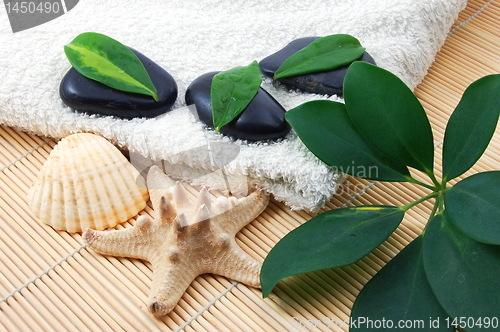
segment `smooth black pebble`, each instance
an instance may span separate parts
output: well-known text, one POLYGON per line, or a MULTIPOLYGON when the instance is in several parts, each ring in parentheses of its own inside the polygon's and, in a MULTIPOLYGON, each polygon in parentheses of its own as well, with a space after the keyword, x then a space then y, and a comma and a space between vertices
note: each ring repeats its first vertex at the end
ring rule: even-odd
POLYGON ((117 90, 91 79, 85 77, 72 68, 67 73, 62 80, 60 86, 60 96, 64 103, 78 111, 94 114, 98 114, 128 119, 140 117, 144 117, 151 118, 166 112, 170 110, 177 97, 178 91, 177 85, 174 79, 168 72, 138 51, 131 49, 137 56, 144 65, 153 83, 157 90, 158 101, 155 101, 151 96, 117 90))
MULTIPOLYGON (((259 140, 265 140, 281 138, 287 135, 291 129, 290 125, 284 120, 285 109, 268 93, 264 89, 260 88, 257 94, 241 114, 231 122, 220 129, 222 134, 235 138, 254 141, 259 140)), ((212 111, 210 94, 212 79, 219 72, 209 72, 195 79, 188 87, 185 96, 186 104, 190 105, 194 104, 200 120, 209 127, 213 129, 212 111)))
MULTIPOLYGON (((287 86, 298 88, 307 92, 319 94, 335 95, 342 96, 343 82, 349 65, 345 65, 332 70, 281 78, 276 80, 287 86)), ((321 37, 305 37, 293 41, 277 52, 265 58, 259 62, 260 69, 264 76, 273 78, 275 72, 283 63, 288 57, 307 46, 313 41, 321 37)), ((363 61, 375 64, 374 59, 366 52, 356 61, 363 61)))

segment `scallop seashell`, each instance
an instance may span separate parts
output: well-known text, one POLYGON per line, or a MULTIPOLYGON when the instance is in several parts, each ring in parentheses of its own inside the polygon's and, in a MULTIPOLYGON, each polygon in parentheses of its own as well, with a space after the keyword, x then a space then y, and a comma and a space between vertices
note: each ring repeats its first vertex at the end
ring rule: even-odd
POLYGON ((58 230, 65 230, 69 232, 79 232, 87 228, 99 230, 114 226, 133 217, 146 206, 149 196, 144 180, 139 173, 115 146, 101 136, 87 133, 81 133, 68 136, 60 141, 54 148, 28 192, 28 204, 35 215, 43 222, 58 230))

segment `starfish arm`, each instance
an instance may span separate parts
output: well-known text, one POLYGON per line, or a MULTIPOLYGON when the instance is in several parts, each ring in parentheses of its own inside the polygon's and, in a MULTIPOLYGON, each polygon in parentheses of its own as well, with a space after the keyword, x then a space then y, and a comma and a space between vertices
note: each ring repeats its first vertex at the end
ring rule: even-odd
POLYGON ((87 245, 95 251, 101 254, 125 257, 137 258, 147 260, 148 256, 147 251, 148 247, 147 238, 146 241, 140 231, 136 226, 122 230, 106 231, 97 231, 90 229, 85 230, 82 236, 87 245))
POLYGON ((240 201, 237 205, 225 212, 212 218, 216 224, 228 234, 234 235, 249 223, 255 219, 266 208, 269 201, 269 196, 264 190, 256 190, 248 196, 240 200, 240 201))
POLYGON ((159 316, 164 315, 172 311, 184 293, 191 283, 198 275, 197 271, 191 265, 179 260, 173 261, 164 256, 157 259, 153 259, 153 272, 151 288, 148 300, 148 310, 153 314, 159 316))
POLYGON ((219 252, 214 260, 214 263, 211 267, 207 268, 207 272, 217 274, 234 280, 253 287, 261 287, 260 280, 260 275, 261 263, 249 255, 238 246, 234 240, 232 240, 230 245, 226 250, 219 252))
POLYGON ((172 200, 172 196, 170 192, 169 187, 175 185, 175 182, 168 177, 158 166, 154 165, 149 169, 147 177, 147 185, 149 193, 153 208, 156 217, 160 209, 160 205, 161 197, 165 196, 167 200, 172 200))

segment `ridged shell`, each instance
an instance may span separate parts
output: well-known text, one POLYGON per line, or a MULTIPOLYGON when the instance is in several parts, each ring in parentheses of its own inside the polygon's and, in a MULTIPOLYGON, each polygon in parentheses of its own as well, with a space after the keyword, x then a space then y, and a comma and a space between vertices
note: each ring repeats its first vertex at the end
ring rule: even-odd
POLYGON ((85 133, 81 133, 68 136, 60 141, 54 148, 28 192, 28 204, 35 215, 43 222, 58 230, 65 230, 69 232, 79 232, 87 228, 99 230, 114 226, 135 216, 144 208, 149 197, 144 180, 139 173, 115 146, 101 136, 85 133))

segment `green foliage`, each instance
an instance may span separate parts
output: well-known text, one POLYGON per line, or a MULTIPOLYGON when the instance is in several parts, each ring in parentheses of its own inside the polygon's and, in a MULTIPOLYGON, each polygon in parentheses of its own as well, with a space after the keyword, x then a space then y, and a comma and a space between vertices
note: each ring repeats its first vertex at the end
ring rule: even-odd
MULTIPOLYGON (((388 263, 367 283, 358 296, 351 313, 352 321, 358 321, 362 318, 369 318, 373 321, 386 319, 390 318, 394 322, 419 322, 421 330, 444 331, 455 331, 452 326, 447 326, 444 322, 448 316, 434 295, 425 274, 422 256, 423 238, 419 236, 407 246, 393 259, 388 263), (440 322, 439 326, 430 324, 436 320, 440 322)), ((364 325, 350 327, 350 332, 366 330, 364 325)), ((405 325, 404 328, 394 327, 390 331, 405 331, 409 330, 405 325)))
POLYGON ((459 176, 471 168, 483 153, 487 146, 495 130, 499 116, 500 100, 498 93, 500 89, 500 75, 490 75, 482 78, 471 84, 466 90, 461 100, 449 120, 445 133, 443 149, 443 183, 459 176))
POLYGON ((157 92, 143 64, 138 58, 129 48, 117 41, 107 36, 97 33, 87 32, 79 35, 70 43, 64 46, 65 54, 72 65, 79 73, 88 78, 95 80, 112 88, 123 91, 149 95, 158 101, 157 92))
POLYGON ((215 131, 219 132, 221 127, 227 124, 236 118, 249 104, 258 92, 262 79, 259 64, 255 61, 248 66, 236 67, 226 71, 221 72, 214 76, 211 87, 211 100, 213 120, 215 131))
POLYGON ((287 112, 284 117, 292 126, 303 142, 316 156, 328 165, 333 165, 343 172, 357 177, 387 181, 404 181, 411 176, 406 166, 391 162, 368 143, 354 126, 350 119, 344 104, 325 100, 318 100, 305 103, 287 112), (364 165, 371 165, 367 170, 364 165), (361 169, 357 168, 357 164, 361 166, 361 169), (333 147, 336 153, 331 152, 333 147), (324 126, 326 122, 330 126, 324 126))
MULTIPOLYGON (((435 295, 448 314, 452 317, 462 317, 473 318, 476 322, 479 318, 490 317, 498 317, 500 310, 500 259, 500 246, 481 243, 474 240, 461 232, 450 223, 444 215, 438 215, 429 222, 424 238, 423 255, 424 266, 427 278, 435 295)), ((465 330, 470 331, 476 331, 481 330, 478 325, 465 330)))
POLYGON ((346 34, 335 34, 316 39, 303 49, 291 55, 275 72, 274 79, 278 79, 284 77, 306 74, 320 71, 331 70, 350 63, 361 57, 365 51, 358 40, 354 37, 346 34))
MULTIPOLYGON (((400 222, 405 211, 427 200, 434 200, 434 206, 427 225, 422 234, 397 255, 370 280, 359 295, 352 309, 351 318, 355 320, 360 317, 390 320, 424 320, 426 330, 435 330, 437 326, 431 326, 430 318, 440 321, 439 330, 455 330, 451 324, 458 324, 464 331, 475 331, 492 325, 492 319, 500 313, 500 195, 500 171, 478 173, 449 186, 449 181, 470 169, 483 153, 495 131, 500 111, 500 75, 490 75, 475 82, 467 89, 447 124, 443 150, 443 177, 440 182, 435 177, 433 138, 430 124, 418 100, 402 81, 389 72, 366 63, 354 62, 347 71, 344 88, 345 105, 326 100, 306 103, 287 112, 286 119, 306 146, 325 163, 349 174, 359 176, 353 169, 349 172, 347 166, 354 165, 367 169, 373 165, 379 168, 378 176, 360 176, 379 181, 407 181, 431 190, 430 194, 402 207, 375 207, 371 212, 366 206, 337 209, 317 215, 279 241, 266 258, 260 273, 264 296, 268 295, 279 280, 291 275, 349 264, 376 248, 384 236, 400 222), (408 167, 423 171, 428 177, 428 183, 418 181, 409 174, 408 167), (344 241, 350 234, 345 225, 352 225, 357 236, 350 241, 344 241), (358 244, 357 238, 365 237, 372 233, 376 239, 358 244), (373 211, 387 214, 382 218, 373 218, 373 211), (387 223, 381 223, 381 219, 388 219, 387 223)), ((351 331, 370 331, 374 329, 367 325, 352 327, 351 331)))
POLYGON ((403 218, 405 213, 403 209, 391 206, 360 206, 350 209, 337 209, 320 214, 310 222, 306 223, 294 230, 276 247, 269 253, 262 267, 263 283, 263 295, 267 296, 278 281, 285 277, 331 267, 344 266, 355 262, 362 258, 383 242, 397 227, 403 218), (295 255, 288 255, 291 251, 295 255))
POLYGON ((349 68, 349 75, 346 75, 344 85, 344 97, 348 113, 356 127, 369 143, 386 156, 394 161, 420 170, 430 175, 433 174, 434 145, 431 127, 426 114, 420 102, 401 80, 389 72, 377 66, 364 62, 355 62, 349 68))
POLYGON ((492 244, 500 245, 500 191, 497 185, 500 184, 500 171, 493 171, 475 174, 459 182, 455 185, 447 190, 444 200, 446 208, 445 214, 450 221, 461 231, 477 241, 492 244))

